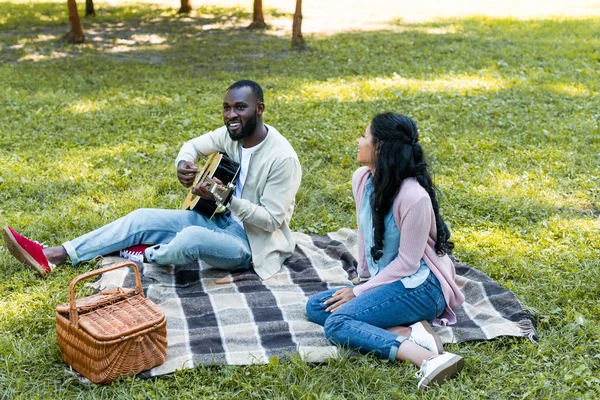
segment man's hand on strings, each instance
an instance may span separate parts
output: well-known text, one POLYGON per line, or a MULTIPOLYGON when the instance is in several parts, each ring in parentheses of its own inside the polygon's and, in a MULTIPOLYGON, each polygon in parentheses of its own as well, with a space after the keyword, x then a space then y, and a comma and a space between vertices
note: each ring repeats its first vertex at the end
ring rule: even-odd
POLYGON ((215 177, 213 177, 212 182, 208 181, 204 181, 200 182, 192 188, 192 193, 205 199, 210 200, 215 200, 213 193, 209 190, 213 183, 222 184, 222 181, 215 177))
POLYGON ((190 187, 193 183, 198 171, 197 167, 195 166, 194 162, 188 161, 183 161, 178 164, 177 171, 177 176, 182 185, 186 187, 190 187))
POLYGON ((353 292, 352 288, 343 288, 338 290, 333 294, 331 298, 324 302, 325 305, 330 305, 326 309, 327 312, 333 312, 337 310, 345 304, 356 297, 353 292))

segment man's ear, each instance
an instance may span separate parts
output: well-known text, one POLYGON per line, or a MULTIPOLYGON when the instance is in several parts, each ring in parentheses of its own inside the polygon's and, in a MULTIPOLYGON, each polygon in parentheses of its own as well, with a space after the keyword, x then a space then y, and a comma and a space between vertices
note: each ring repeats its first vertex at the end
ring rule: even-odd
POLYGON ((256 112, 257 116, 262 116, 263 113, 265 109, 265 104, 262 102, 258 102, 256 106, 256 112))

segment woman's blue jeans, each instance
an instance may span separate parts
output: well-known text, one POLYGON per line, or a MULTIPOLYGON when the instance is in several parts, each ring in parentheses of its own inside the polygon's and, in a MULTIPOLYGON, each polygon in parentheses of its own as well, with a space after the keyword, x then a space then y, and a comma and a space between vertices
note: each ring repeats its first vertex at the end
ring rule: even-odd
POLYGON ((159 265, 181 265, 200 259, 215 267, 228 270, 240 268, 249 268, 251 260, 251 249, 244 229, 228 216, 217 214, 210 219, 194 211, 185 210, 139 209, 98 229, 63 244, 74 265, 82 261, 87 261, 99 255, 105 255, 139 244, 154 244, 144 252, 149 262, 159 265))
POLYGON ((406 289, 401 281, 398 281, 371 289, 348 302, 333 313, 324 311, 329 305, 324 305, 324 301, 328 300, 337 289, 333 289, 311 296, 307 302, 306 311, 309 320, 323 326, 326 338, 333 343, 355 349, 363 353, 372 353, 378 357, 395 361, 397 352, 400 345, 407 338, 393 333, 384 329, 397 326, 407 326, 422 320, 432 320, 441 315, 445 308, 446 304, 440 284, 434 274, 430 273, 427 279, 418 287, 411 289, 406 289))

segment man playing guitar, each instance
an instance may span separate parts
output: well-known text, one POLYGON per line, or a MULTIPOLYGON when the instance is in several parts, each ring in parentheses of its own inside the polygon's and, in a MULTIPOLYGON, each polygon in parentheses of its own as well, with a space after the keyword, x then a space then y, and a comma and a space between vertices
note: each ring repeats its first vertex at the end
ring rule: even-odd
MULTIPOLYGON (((223 117, 225 126, 188 141, 183 145, 175 162, 179 181, 186 187, 192 186, 198 171, 194 161, 199 157, 218 152, 223 153, 240 165, 234 194, 225 206, 230 212, 216 214, 211 218, 193 210, 139 209, 109 224, 56 247, 45 247, 21 235, 10 227, 5 227, 3 232, 6 246, 15 257, 44 276, 68 258, 74 264, 138 245, 149 245, 143 252, 145 260, 156 265, 183 264, 200 259, 212 266, 226 270, 253 268, 262 279, 267 279, 279 270, 284 260, 292 254, 295 244, 289 226, 302 173, 298 158, 290 143, 274 128, 263 123, 264 101, 262 88, 254 81, 242 80, 233 84, 226 90, 223 102, 223 117)), ((212 182, 202 181, 191 189, 192 193, 205 199, 215 199, 210 188, 212 182)))

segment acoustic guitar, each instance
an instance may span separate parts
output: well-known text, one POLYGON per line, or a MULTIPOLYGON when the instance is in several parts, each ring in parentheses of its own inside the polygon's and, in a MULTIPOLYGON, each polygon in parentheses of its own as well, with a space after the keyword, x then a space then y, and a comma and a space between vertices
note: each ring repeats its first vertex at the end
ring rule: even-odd
POLYGON ((183 204, 182 209, 187 210, 194 210, 199 212, 210 218, 217 213, 224 212, 226 207, 223 205, 228 203, 235 190, 235 182, 239 173, 240 165, 222 153, 212 153, 196 176, 193 184, 183 204), (192 188, 201 182, 207 182, 212 183, 208 188, 215 198, 215 201, 205 199, 192 193, 192 188), (222 184, 215 183, 212 179, 213 177, 220 180, 222 184))

